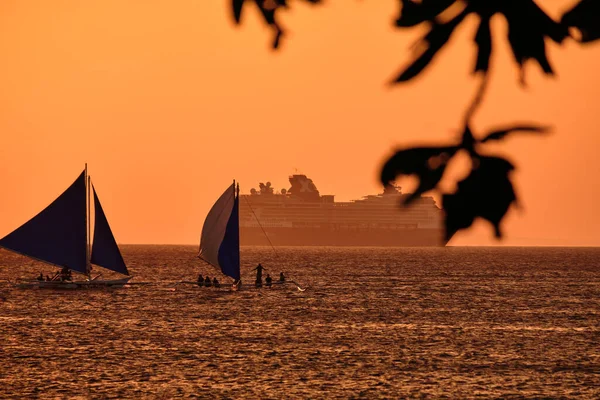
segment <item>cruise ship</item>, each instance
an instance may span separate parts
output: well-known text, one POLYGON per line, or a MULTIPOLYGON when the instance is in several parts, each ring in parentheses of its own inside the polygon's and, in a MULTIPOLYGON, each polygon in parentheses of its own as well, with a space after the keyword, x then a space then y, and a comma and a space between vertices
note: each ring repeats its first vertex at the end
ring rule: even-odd
POLYGON ((333 195, 321 195, 314 182, 305 175, 296 174, 289 177, 290 188, 276 192, 269 182, 259 184, 259 190, 251 189, 250 194, 241 194, 239 204, 240 245, 307 246, 444 246, 443 219, 443 212, 436 204, 432 197, 421 196, 410 207, 402 208, 399 203, 410 194, 402 193, 399 187, 388 187, 382 194, 365 196, 361 199, 345 202, 336 202, 333 195))

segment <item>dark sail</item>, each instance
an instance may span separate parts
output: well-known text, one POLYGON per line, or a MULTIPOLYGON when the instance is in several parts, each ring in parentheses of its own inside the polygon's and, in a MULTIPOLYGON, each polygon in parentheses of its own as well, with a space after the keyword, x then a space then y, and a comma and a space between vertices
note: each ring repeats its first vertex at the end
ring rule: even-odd
POLYGON ((228 222, 226 228, 225 235, 218 251, 218 256, 219 264, 223 273, 224 274, 231 277, 236 280, 240 279, 240 255, 239 232, 239 197, 235 196, 234 205, 228 222))
POLYGON ((201 235, 200 251, 199 256, 204 260, 222 271, 222 273, 235 279, 240 279, 239 234, 239 229, 238 198, 235 192, 235 184, 231 184, 219 198, 212 207, 207 216, 204 223, 201 235))
POLYGON ((37 215, 8 235, 0 240, 0 246, 18 253, 53 264, 60 266, 65 266, 75 271, 86 273, 86 249, 87 245, 86 234, 86 182, 85 172, 82 172, 75 182, 52 203, 37 215))
POLYGON ((95 216, 93 242, 91 256, 91 263, 122 274, 129 275, 127 268, 103 210, 95 190, 92 185, 94 196, 94 202, 95 216))

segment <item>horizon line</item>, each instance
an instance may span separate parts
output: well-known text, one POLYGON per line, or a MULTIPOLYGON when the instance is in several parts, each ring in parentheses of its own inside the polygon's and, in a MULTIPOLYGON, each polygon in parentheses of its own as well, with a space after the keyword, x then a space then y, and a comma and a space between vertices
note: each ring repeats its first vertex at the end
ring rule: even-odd
MULTIPOLYGON (((534 244, 512 245, 488 245, 467 244, 465 245, 456 245, 434 246, 324 246, 316 245, 312 246, 298 245, 274 246, 275 247, 297 247, 301 248, 320 247, 349 248, 425 248, 429 249, 434 248, 484 247, 564 247, 582 247, 593 248, 600 247, 600 244, 596 244, 592 245, 588 244, 569 244, 562 245, 558 244, 554 245, 544 244, 534 244)), ((119 246, 200 246, 196 243, 118 243, 119 246)), ((266 243, 265 245, 240 245, 240 247, 272 247, 266 243)))

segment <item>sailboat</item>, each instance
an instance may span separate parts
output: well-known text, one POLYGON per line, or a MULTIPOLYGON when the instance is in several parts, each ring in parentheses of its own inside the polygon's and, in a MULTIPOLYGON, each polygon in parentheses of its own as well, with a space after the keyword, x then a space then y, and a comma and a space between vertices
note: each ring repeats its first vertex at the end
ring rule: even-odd
POLYGON ((55 200, 43 210, 24 224, 0 240, 0 247, 54 266, 63 267, 84 275, 87 279, 78 281, 62 281, 58 280, 21 282, 16 286, 24 288, 40 288, 73 289, 88 287, 123 287, 131 278, 100 202, 96 191, 87 172, 87 163, 85 169, 71 185, 55 200), (101 273, 94 278, 91 277, 92 264, 126 275, 126 278, 111 280, 100 280, 101 273), (94 228, 93 243, 91 239, 91 213, 90 188, 94 196, 94 228))
MULTIPOLYGON (((240 261, 239 218, 239 186, 235 181, 227 188, 214 204, 207 216, 203 225, 199 252, 198 257, 214 267, 225 275, 233 279, 232 290, 239 290, 241 286, 240 261)), ((306 291, 293 280, 288 280, 284 282, 273 282, 274 285, 286 283, 293 283, 299 291, 306 291)), ((196 282, 181 282, 194 284, 196 282)))
POLYGON ((239 221, 239 187, 234 180, 232 185, 229 186, 213 205, 206 218, 203 225, 199 252, 198 257, 218 270, 223 274, 233 279, 232 289, 237 290, 241 287, 240 260, 239 221))

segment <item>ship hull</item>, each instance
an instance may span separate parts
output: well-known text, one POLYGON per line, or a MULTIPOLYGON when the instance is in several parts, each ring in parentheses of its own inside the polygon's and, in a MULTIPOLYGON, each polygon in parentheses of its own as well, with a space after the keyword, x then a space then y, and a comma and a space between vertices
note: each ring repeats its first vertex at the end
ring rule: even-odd
POLYGON ((281 246, 371 246, 394 247, 440 247, 446 244, 443 238, 444 232, 440 229, 403 229, 394 230, 382 229, 360 230, 334 230, 319 228, 264 228, 265 233, 261 228, 247 227, 240 227, 240 245, 245 246, 262 246, 266 245, 281 246))

